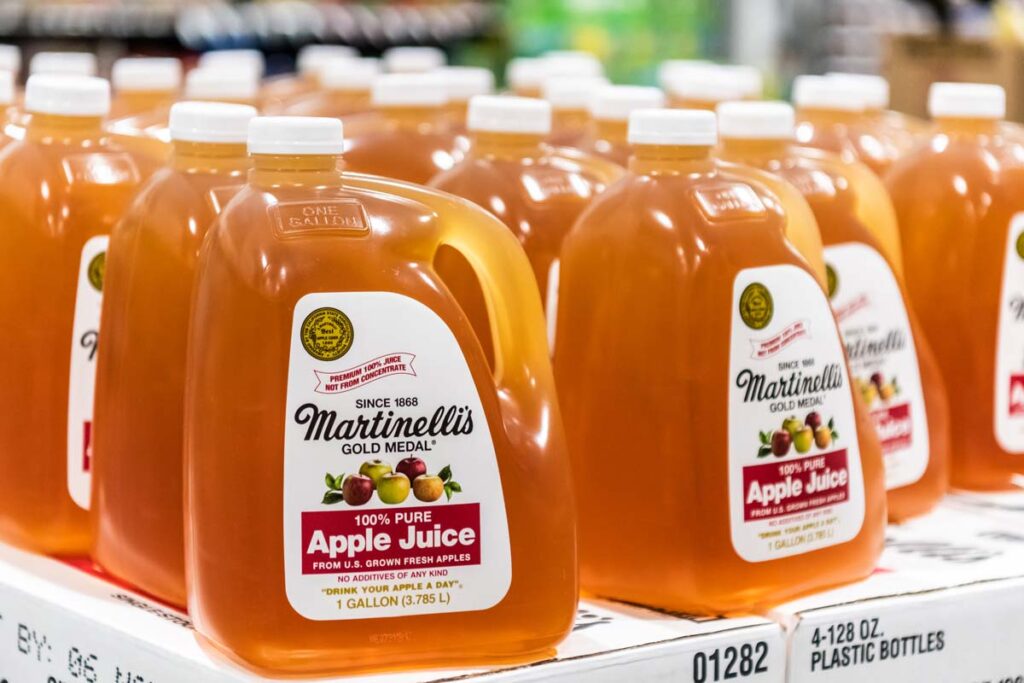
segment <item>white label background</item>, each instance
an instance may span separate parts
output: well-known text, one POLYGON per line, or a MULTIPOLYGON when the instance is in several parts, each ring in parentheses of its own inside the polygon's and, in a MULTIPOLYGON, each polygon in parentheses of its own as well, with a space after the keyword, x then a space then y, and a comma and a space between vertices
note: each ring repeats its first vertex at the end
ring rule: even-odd
POLYGON ((102 292, 95 289, 89 281, 89 266, 94 257, 106 251, 109 239, 106 235, 91 237, 84 245, 79 270, 71 344, 67 434, 67 483, 70 496, 77 505, 84 509, 89 509, 91 490, 91 472, 83 467, 87 456, 91 461, 91 453, 85 453, 87 429, 91 433, 93 413, 96 364, 95 359, 96 339, 90 343, 88 336, 99 331, 102 292))
POLYGON ((855 377, 867 382, 874 372, 881 372, 887 381, 896 378, 901 392, 888 402, 879 400, 867 408, 872 412, 890 405, 909 404, 911 426, 910 445, 884 454, 887 490, 918 482, 927 468, 929 453, 929 437, 926 411, 915 342, 900 290, 891 269, 879 253, 865 244, 849 243, 825 248, 826 259, 837 273, 837 285, 832 301, 833 309, 838 313, 859 300, 865 304, 838 321, 844 342, 849 343, 861 338, 876 340, 895 330, 907 341, 904 347, 882 355, 850 360, 850 369, 855 377))
POLYGON ((1017 319, 1013 306, 1020 305, 1024 314, 1024 260, 1017 253, 1016 244, 1024 230, 1024 213, 1018 213, 1011 220, 1007 237, 998 318, 995 367, 994 427, 996 440, 1003 449, 1011 453, 1024 453, 1024 377, 1016 379, 1024 374, 1024 317, 1017 319), (1011 383, 1015 390, 1011 392, 1011 383))
POLYGON ((782 265, 747 269, 737 274, 733 287, 729 382, 729 428, 728 455, 731 533, 733 545, 738 555, 749 562, 761 562, 805 553, 848 541, 859 533, 864 517, 864 492, 856 422, 844 352, 829 304, 820 286, 809 273, 795 266, 782 265), (784 419, 792 414, 802 419, 807 410, 786 408, 772 412, 772 404, 786 401, 743 402, 744 390, 736 385, 737 376, 744 369, 766 374, 767 383, 790 374, 777 369, 780 362, 800 360, 814 358, 814 366, 802 370, 807 374, 814 374, 830 364, 838 364, 843 378, 842 387, 825 393, 825 405, 813 409, 822 415, 825 422, 832 418, 841 438, 821 452, 813 444, 808 454, 798 455, 793 448, 783 460, 771 455, 758 459, 759 431, 780 430, 784 419), (846 501, 767 519, 744 520, 744 468, 757 465, 783 463, 843 448, 847 449, 848 492, 846 501), (745 287, 756 282, 763 284, 772 296, 774 307, 772 318, 764 329, 750 329, 739 316, 739 302, 745 287), (774 546, 774 540, 760 536, 790 526, 823 521, 829 521, 830 537, 808 540, 797 545, 774 546), (762 359, 752 358, 752 342, 769 339, 801 320, 809 334, 794 341, 772 356, 762 359))
MULTIPOLYGON (((295 306, 291 339, 284 452, 284 557, 287 598, 296 611, 310 620, 331 620, 389 617, 489 609, 503 599, 511 583, 510 547, 503 494, 493 443, 477 390, 459 345, 448 326, 428 307, 406 296, 384 292, 316 293, 305 295, 295 306), (326 489, 325 472, 354 474, 364 460, 379 457, 393 466, 406 454, 424 458, 430 474, 449 464, 464 492, 455 494, 450 504, 480 503, 480 564, 449 567, 447 579, 459 580, 463 588, 452 593, 451 603, 366 607, 354 611, 337 608, 337 598, 323 595, 322 589, 403 583, 404 579, 338 582, 338 574, 303 574, 301 514, 305 511, 397 512, 410 507, 447 506, 445 496, 433 503, 421 503, 411 496, 401 505, 385 505, 374 495, 369 502, 357 508, 341 503, 330 507, 320 504, 326 489), (356 399, 392 398, 391 410, 402 416, 431 415, 437 406, 466 405, 473 411, 473 433, 459 436, 437 436, 433 453, 361 455, 341 453, 342 441, 304 441, 307 426, 295 423, 296 409, 310 402, 337 412, 340 419, 375 415, 376 409, 357 410, 356 399), (339 359, 330 363, 316 360, 305 351, 299 334, 306 315, 321 307, 337 308, 350 318, 354 331, 352 348, 339 359), (343 393, 331 394, 316 393, 317 379, 314 371, 338 373, 386 354, 413 354, 414 375, 394 374, 343 393), (394 398, 417 397, 416 408, 395 407, 394 398)), ((376 573, 416 571, 412 568, 390 568, 376 573)), ((375 597, 360 593, 351 597, 375 597)))

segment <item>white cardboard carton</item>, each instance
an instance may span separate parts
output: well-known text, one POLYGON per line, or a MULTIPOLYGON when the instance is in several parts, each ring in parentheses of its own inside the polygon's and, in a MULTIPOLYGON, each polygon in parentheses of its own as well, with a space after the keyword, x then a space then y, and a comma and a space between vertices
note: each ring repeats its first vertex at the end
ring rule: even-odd
POLYGON ((944 504, 930 516, 888 529, 886 548, 878 570, 868 580, 782 605, 772 613, 788 630, 788 683, 825 683, 909 681, 984 683, 1018 683, 1024 679, 1024 528, 1015 533, 1003 520, 960 509, 957 505, 944 504))
MULTIPOLYGON (((218 683, 264 680, 245 672, 199 645, 185 615, 66 564, 0 546, 0 683, 218 683)), ((558 649, 557 659, 532 665, 490 670, 447 670, 370 676, 344 680, 359 683, 420 683, 456 680, 466 682, 576 681, 584 679, 589 683, 640 681, 697 681, 707 683, 741 677, 759 683, 783 683, 785 674, 785 641, 782 629, 772 621, 755 617, 740 619, 692 619, 609 602, 583 601, 573 633, 558 649)))

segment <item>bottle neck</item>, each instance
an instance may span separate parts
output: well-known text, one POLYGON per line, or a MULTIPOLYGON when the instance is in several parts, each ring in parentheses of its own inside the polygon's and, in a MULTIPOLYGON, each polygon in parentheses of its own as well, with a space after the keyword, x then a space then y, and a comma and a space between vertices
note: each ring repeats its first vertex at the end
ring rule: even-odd
POLYGON ((407 127, 414 128, 426 123, 434 122, 444 111, 442 107, 422 106, 389 106, 378 108, 379 113, 400 127, 407 127))
POLYGON ((171 166, 177 170, 185 172, 202 173, 235 173, 249 168, 251 163, 247 153, 246 143, 212 143, 175 140, 172 144, 171 166))
POLYGON ((936 117, 935 121, 940 132, 956 134, 979 135, 994 135, 998 133, 1001 121, 997 119, 985 118, 945 117, 936 117))
POLYGON ((53 141, 58 140, 69 143, 81 142, 99 139, 102 135, 102 117, 96 116, 72 116, 41 113, 32 113, 29 117, 26 129, 26 138, 35 141, 53 141))
POLYGON ((628 140, 628 122, 615 120, 595 120, 595 128, 598 138, 604 140, 620 144, 626 144, 628 140))
POLYGON ((712 166, 711 151, 711 146, 675 145, 635 145, 629 164, 630 171, 639 174, 662 174, 666 173, 677 174, 705 172, 712 166))
POLYGON ((800 120, 809 122, 813 124, 846 124, 853 123, 860 119, 863 115, 863 111, 851 111, 836 109, 824 109, 809 107, 799 109, 797 113, 800 120))
POLYGON ((252 158, 252 167, 249 178, 254 185, 265 187, 285 186, 298 187, 334 187, 342 185, 342 171, 343 165, 338 155, 297 155, 275 154, 255 154, 252 158))
POLYGON ((162 105, 170 103, 175 100, 175 93, 172 91, 152 90, 154 91, 121 91, 117 97, 119 106, 132 111, 142 111, 150 109, 154 109, 162 105))
POLYGON ((472 151, 474 155, 507 158, 538 157, 542 152, 542 144, 544 139, 542 135, 476 131, 472 133, 472 151))
POLYGON ((723 137, 720 142, 721 150, 725 156, 736 158, 752 158, 765 159, 778 158, 786 154, 792 141, 784 139, 772 139, 768 138, 758 139, 727 138, 723 137))

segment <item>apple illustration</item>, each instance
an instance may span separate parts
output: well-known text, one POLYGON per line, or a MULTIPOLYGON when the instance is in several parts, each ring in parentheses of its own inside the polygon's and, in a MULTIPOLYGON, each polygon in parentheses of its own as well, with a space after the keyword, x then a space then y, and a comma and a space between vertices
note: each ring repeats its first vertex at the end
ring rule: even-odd
POLYGON ((806 416, 805 421, 805 425, 811 427, 812 430, 817 430, 822 424, 822 419, 820 414, 816 411, 812 411, 806 416))
POLYGON ((792 441, 792 437, 789 431, 783 429, 775 431, 772 435, 771 444, 772 453, 777 456, 781 456, 785 455, 789 452, 792 441))
POLYGON ((863 397, 865 403, 870 407, 878 397, 878 388, 872 383, 870 383, 864 386, 863 397))
POLYGON ((816 428, 814 432, 814 440, 817 446, 823 449, 828 447, 832 441, 832 431, 828 426, 822 425, 816 428))
POLYGON ((413 480, 413 491, 415 498, 423 502, 433 502, 439 499, 444 491, 444 484, 441 478, 437 475, 428 475, 424 474, 419 476, 413 480))
POLYGON ((870 381, 876 388, 880 389, 884 383, 884 377, 881 372, 875 372, 870 376, 870 381))
POLYGON ((783 421, 781 428, 788 432, 791 436, 795 436, 797 431, 802 428, 803 424, 794 416, 790 416, 783 421))
POLYGON ((891 398, 895 395, 896 391, 894 385, 891 383, 884 383, 879 389, 879 395, 883 400, 887 400, 891 398))
POLYGON ((368 502, 372 496, 374 488, 373 481, 368 476, 360 474, 351 474, 344 479, 342 486, 342 493, 344 501, 349 505, 355 506, 359 506, 368 502))
POLYGON ((383 476, 392 472, 391 466, 378 459, 365 461, 360 467, 359 474, 369 477, 373 481, 374 489, 378 487, 380 481, 383 476))
POLYGON ((814 432, 810 426, 804 426, 794 435, 793 440, 794 447, 798 453, 805 453, 809 451, 814 440, 814 432))
POLYGON ((383 503, 392 505, 404 502, 410 493, 411 485, 407 476, 401 473, 385 473, 380 479, 377 485, 377 490, 378 496, 383 503))
POLYGON ((395 471, 406 475, 411 482, 415 483, 416 478, 427 473, 426 463, 420 458, 410 456, 400 461, 396 466, 395 471))

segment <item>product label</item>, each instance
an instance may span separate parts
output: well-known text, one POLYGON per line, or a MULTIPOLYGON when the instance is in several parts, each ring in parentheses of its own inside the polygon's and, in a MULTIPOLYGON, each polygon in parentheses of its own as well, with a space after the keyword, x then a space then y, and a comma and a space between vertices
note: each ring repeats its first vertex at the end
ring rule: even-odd
POLYGON ((1024 453, 1024 212, 1012 217, 1006 243, 997 331, 995 369, 995 404, 994 415, 996 440, 1004 450, 1013 453, 1024 453))
POLYGON ((309 293, 296 304, 292 327, 284 452, 284 555, 287 599, 298 613, 311 620, 361 619, 488 609, 504 598, 511 582, 511 559, 504 500, 493 442, 477 389, 459 345, 450 329, 434 312, 414 299, 387 292, 309 293))
POLYGON ((78 506, 88 510, 90 501, 93 428, 92 419, 93 413, 96 358, 108 235, 90 237, 83 247, 79 270, 72 331, 69 388, 67 436, 67 480, 69 495, 78 506))
POLYGON ((748 269, 739 273, 734 282, 731 326, 728 453, 731 535, 736 553, 749 562, 768 561, 825 548, 855 538, 864 518, 864 492, 854 409, 843 349, 829 304, 813 276, 796 266, 783 265, 748 269))
POLYGON ((864 244, 849 243, 825 248, 829 295, 846 349, 850 370, 873 420, 881 442, 885 465, 886 486, 891 489, 912 484, 922 477, 927 467, 929 455, 929 438, 925 404, 913 334, 900 289, 887 262, 876 250, 864 244))

